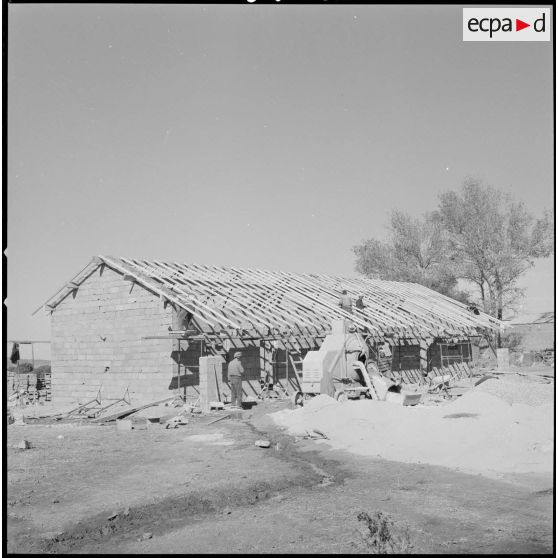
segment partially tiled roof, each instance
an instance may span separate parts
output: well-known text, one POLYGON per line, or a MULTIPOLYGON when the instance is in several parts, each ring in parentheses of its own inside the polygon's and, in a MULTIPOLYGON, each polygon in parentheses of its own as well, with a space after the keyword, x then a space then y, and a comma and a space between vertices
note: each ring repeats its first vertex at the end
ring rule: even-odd
POLYGON ((192 314, 194 323, 200 331, 212 335, 292 335, 317 336, 330 330, 332 320, 346 318, 362 330, 379 337, 387 335, 418 338, 464 335, 476 335, 483 331, 500 328, 501 322, 482 312, 477 315, 469 311, 465 305, 419 284, 387 281, 364 277, 346 278, 316 274, 299 274, 281 271, 189 264, 106 256, 98 256, 45 304, 48 309, 52 309, 102 264, 107 266, 192 314), (361 294, 366 308, 348 313, 338 306, 339 295, 344 288, 354 299, 361 294))

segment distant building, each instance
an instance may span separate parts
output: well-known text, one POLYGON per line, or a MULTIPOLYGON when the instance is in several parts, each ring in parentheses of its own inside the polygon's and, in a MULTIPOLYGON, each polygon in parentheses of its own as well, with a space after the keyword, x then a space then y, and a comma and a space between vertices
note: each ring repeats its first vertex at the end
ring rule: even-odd
POLYGON ((555 350, 555 313, 553 311, 543 313, 522 315, 515 318, 509 323, 514 327, 510 331, 521 336, 521 341, 520 348, 524 351, 540 351, 548 349, 555 350))

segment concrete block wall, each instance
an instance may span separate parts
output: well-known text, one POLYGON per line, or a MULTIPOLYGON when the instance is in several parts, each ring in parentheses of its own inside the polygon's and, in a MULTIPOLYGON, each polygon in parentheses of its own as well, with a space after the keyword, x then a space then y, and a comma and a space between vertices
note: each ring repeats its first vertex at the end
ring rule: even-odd
POLYGON ((104 399, 114 399, 122 397, 127 387, 133 404, 152 401, 172 395, 173 362, 171 358, 172 344, 171 339, 140 339, 144 336, 166 335, 171 324, 173 310, 170 304, 165 308, 159 297, 139 286, 123 279, 122 275, 104 266, 92 274, 79 288, 63 300, 52 312, 51 323, 51 357, 53 401, 63 403, 83 402, 95 397, 99 388, 104 399))

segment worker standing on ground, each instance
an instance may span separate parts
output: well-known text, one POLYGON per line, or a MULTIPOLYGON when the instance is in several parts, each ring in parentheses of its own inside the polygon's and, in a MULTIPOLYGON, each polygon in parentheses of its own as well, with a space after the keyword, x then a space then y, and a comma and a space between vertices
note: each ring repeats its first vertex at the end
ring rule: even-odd
POLYGON ((234 358, 228 365, 228 378, 231 390, 231 408, 242 408, 242 375, 245 373, 241 361, 242 353, 238 351, 234 353, 234 358))
POLYGON ((352 301, 351 296, 347 294, 347 290, 345 289, 344 289, 339 299, 338 305, 340 306, 342 310, 344 310, 349 313, 352 313, 352 301))

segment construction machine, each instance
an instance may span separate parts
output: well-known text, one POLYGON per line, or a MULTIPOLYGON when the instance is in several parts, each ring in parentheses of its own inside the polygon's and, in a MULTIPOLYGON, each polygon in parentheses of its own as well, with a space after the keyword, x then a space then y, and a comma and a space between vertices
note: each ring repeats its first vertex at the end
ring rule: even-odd
POLYGON ((337 320, 332 323, 332 333, 326 336, 319 350, 308 352, 303 360, 301 390, 294 393, 293 398, 294 405, 303 405, 304 400, 320 394, 326 394, 340 401, 350 399, 365 398, 382 401, 388 401, 404 405, 414 405, 420 402, 422 393, 405 392, 401 385, 380 374, 374 362, 369 358, 370 348, 367 342, 360 333, 345 320, 337 320))

